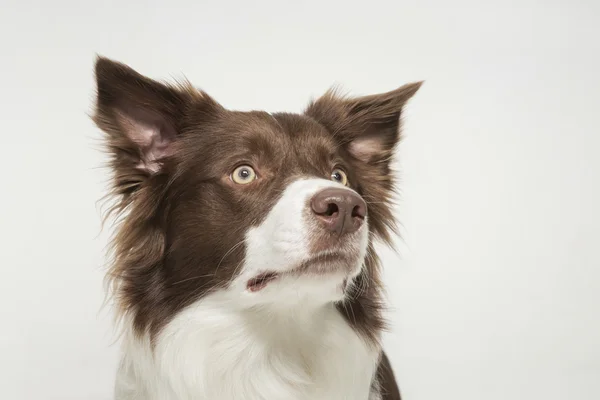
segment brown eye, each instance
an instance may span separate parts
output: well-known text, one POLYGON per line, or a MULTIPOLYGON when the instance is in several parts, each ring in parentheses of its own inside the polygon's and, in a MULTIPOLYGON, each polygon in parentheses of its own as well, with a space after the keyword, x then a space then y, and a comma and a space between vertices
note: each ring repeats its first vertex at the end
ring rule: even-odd
POLYGON ((348 183, 348 178, 346 174, 343 170, 339 169, 335 169, 332 173, 330 178, 334 181, 341 183, 341 184, 346 186, 348 183))
POLYGON ((253 168, 247 165, 243 165, 236 168, 231 175, 231 180, 237 184, 245 185, 250 183, 256 179, 256 174, 253 168))

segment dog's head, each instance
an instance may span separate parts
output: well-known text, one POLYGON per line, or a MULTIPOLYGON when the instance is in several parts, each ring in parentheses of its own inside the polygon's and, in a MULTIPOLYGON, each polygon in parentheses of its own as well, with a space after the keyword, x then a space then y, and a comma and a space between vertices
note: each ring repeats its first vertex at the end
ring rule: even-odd
POLYGON ((404 104, 418 90, 420 83, 410 84, 385 94, 356 98, 342 98, 330 92, 310 104, 303 114, 229 111, 203 92, 188 85, 166 85, 144 77, 123 64, 100 58, 96 65, 98 95, 94 120, 104 132, 114 174, 114 189, 118 211, 127 211, 114 239, 115 260, 110 272, 122 310, 131 314, 139 332, 156 331, 178 311, 210 293, 217 293, 232 307, 309 308, 342 299, 359 285, 365 303, 369 301, 369 291, 362 286, 377 281, 376 263, 370 244, 375 235, 387 241, 394 225, 389 206, 393 185, 389 164, 393 150, 399 139, 399 120, 404 104))

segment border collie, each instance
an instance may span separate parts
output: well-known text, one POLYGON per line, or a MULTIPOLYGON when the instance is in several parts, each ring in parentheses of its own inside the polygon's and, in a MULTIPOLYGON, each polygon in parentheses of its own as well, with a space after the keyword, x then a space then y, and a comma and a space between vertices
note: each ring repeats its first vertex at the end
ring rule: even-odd
POLYGON ((387 93, 354 98, 344 97, 331 91, 311 102, 302 114, 230 111, 190 83, 166 84, 148 78, 120 63, 101 57, 96 60, 97 97, 93 120, 104 133, 113 177, 111 196, 119 222, 112 243, 112 258, 107 276, 122 328, 122 357, 116 381, 115 397, 119 400, 214 400, 244 399, 289 400, 376 400, 401 398, 390 364, 380 345, 380 336, 384 326, 380 265, 372 243, 377 239, 389 242, 395 226, 390 205, 395 185, 389 163, 400 137, 400 119, 404 105, 418 90, 422 82, 409 84, 387 93))

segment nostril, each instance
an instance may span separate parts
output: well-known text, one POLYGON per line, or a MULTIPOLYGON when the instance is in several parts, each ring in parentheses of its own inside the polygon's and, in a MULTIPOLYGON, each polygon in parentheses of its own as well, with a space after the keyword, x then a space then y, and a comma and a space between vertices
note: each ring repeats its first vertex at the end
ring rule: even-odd
POLYGON ((351 216, 355 218, 364 219, 365 217, 365 209, 359 205, 358 205, 354 207, 352 211, 351 216))
POLYGON ((339 213, 339 208, 337 204, 333 203, 329 203, 327 209, 324 214, 324 215, 329 217, 333 216, 338 213, 339 213))

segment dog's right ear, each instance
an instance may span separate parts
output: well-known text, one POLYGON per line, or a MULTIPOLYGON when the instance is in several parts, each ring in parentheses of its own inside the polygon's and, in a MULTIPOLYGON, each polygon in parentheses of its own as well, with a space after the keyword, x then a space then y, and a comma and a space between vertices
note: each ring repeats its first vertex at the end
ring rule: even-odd
POLYGON ((158 82, 143 76, 127 66, 100 56, 96 62, 95 71, 97 86, 97 99, 95 112, 93 118, 97 126, 107 134, 106 144, 111 157, 111 165, 115 174, 115 189, 122 194, 128 194, 138 188, 143 181, 160 170, 166 157, 172 155, 174 142, 184 127, 187 114, 192 110, 198 111, 207 116, 221 107, 204 93, 188 85, 172 86, 158 82))

